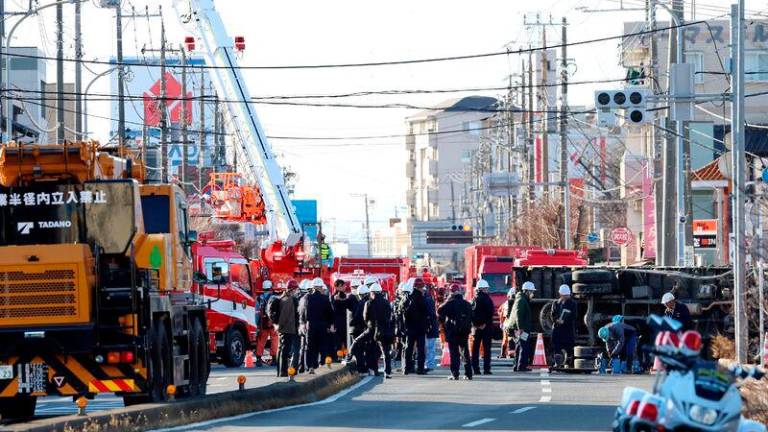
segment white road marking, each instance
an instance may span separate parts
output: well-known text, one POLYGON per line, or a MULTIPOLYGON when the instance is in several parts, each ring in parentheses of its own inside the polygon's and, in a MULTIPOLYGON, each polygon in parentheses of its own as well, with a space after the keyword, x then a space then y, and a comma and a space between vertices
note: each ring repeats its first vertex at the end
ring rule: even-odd
POLYGON ((551 402, 552 398, 551 394, 546 396, 542 396, 539 401, 539 402, 546 403, 551 402))
POLYGON ((523 407, 515 410, 510 413, 512 414, 521 414, 534 409, 537 407, 533 406, 529 406, 527 407, 523 407))
POLYGON ((497 419, 493 418, 483 418, 463 425, 460 427, 469 428, 474 427, 487 423, 491 422, 497 419))
POLYGON ((552 391, 551 387, 542 387, 542 392, 545 393, 552 393, 552 391))
POLYGON ((549 386, 551 385, 551 381, 549 380, 541 380, 541 385, 544 386, 549 386))
POLYGON ((196 428, 200 428, 224 422, 235 421, 265 414, 290 410, 297 408, 322 405, 334 402, 352 392, 371 381, 374 377, 368 376, 349 388, 323 400, 304 404, 295 405, 268 410, 253 412, 230 417, 221 418, 192 424, 163 429, 154 430, 151 432, 170 432, 187 430, 196 428))

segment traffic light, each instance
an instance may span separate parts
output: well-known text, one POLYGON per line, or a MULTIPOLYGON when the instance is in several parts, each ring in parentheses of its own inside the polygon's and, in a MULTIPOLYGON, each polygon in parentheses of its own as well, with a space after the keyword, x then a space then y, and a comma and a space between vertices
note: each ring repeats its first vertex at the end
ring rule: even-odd
POLYGON ((595 91, 595 105, 598 116, 598 124, 601 126, 615 126, 615 110, 624 110, 625 122, 631 125, 640 125, 650 122, 652 118, 647 111, 648 98, 650 94, 649 89, 643 88, 629 88, 620 90, 601 90, 595 91))

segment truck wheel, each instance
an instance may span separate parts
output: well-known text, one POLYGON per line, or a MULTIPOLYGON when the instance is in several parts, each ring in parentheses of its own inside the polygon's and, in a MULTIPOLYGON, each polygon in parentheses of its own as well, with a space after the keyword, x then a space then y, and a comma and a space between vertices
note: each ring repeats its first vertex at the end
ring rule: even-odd
POLYGON ((584 359, 594 359, 598 354, 603 352, 603 347, 579 346, 575 346, 574 349, 574 357, 584 359))
POLYGON ((615 277, 613 272, 605 270, 580 270, 572 272, 572 278, 575 283, 588 284, 595 284, 610 283, 614 281, 615 277))
POLYGON ((552 309, 554 305, 554 300, 544 305, 541 310, 539 316, 540 324, 545 335, 550 336, 552 333, 554 327, 554 323, 551 317, 552 309))
POLYGON ((34 396, 18 395, 11 398, 4 398, 0 399, 0 417, 2 420, 15 419, 24 419, 34 417, 35 413, 37 397, 34 396))
POLYGON ((208 361, 208 348, 202 325, 198 319, 194 319, 191 327, 190 336, 190 353, 189 351, 190 360, 189 394, 193 397, 206 394, 207 386, 208 370, 209 366, 208 361))
POLYGON ((224 364, 228 367, 241 367, 244 361, 246 353, 246 346, 245 339, 241 331, 235 328, 230 328, 227 332, 225 339, 224 356, 224 364))
POLYGON ((578 359, 574 359, 574 369, 591 370, 595 370, 595 360, 593 359, 580 359, 576 358, 578 359))
POLYGON ((572 287, 573 294, 587 295, 590 294, 609 294, 614 291, 614 287, 612 283, 575 283, 572 287))
POLYGON ((124 406, 130 406, 140 404, 165 401, 168 397, 167 392, 167 387, 171 382, 173 374, 171 363, 171 346, 166 327, 165 321, 158 319, 150 335, 150 354, 148 366, 148 384, 149 386, 147 394, 126 394, 123 398, 124 406))

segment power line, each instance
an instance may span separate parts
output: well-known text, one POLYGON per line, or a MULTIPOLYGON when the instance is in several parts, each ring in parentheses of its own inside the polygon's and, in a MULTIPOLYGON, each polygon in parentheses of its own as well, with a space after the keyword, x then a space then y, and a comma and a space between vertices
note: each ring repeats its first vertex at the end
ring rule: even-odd
MULTIPOLYGON (((641 36, 701 24, 706 21, 699 20, 652 30, 644 30, 636 32, 572 42, 565 44, 555 44, 542 47, 520 48, 516 50, 510 50, 452 56, 401 60, 372 62, 296 65, 241 66, 237 68, 243 70, 281 70, 304 69, 322 69, 390 66, 431 63, 466 60, 524 54, 560 48, 564 46, 576 46, 604 42, 636 36, 641 36)), ((118 66, 126 67, 135 66, 160 67, 160 64, 151 64, 139 62, 121 62, 94 60, 80 60, 84 63, 107 65, 111 67, 118 66)), ((56 60, 56 57, 41 56, 3 51, 3 55, 14 57, 37 59, 42 60, 56 60)), ((197 65, 174 65, 178 68, 205 69, 231 69, 231 66, 197 65)), ((77 59, 63 58, 67 62, 75 62, 77 59)))

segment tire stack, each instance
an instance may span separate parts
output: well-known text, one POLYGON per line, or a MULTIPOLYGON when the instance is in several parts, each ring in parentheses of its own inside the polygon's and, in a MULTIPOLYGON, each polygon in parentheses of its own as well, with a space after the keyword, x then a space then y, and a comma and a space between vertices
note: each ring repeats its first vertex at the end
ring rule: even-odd
POLYGON ((572 273, 573 280, 572 293, 576 296, 601 295, 608 294, 612 294, 616 292, 616 278, 614 272, 607 270, 579 270, 572 273))
POLYGON ((603 351, 603 347, 579 346, 574 346, 574 369, 588 371, 593 371, 597 370, 596 363, 596 357, 603 351))

